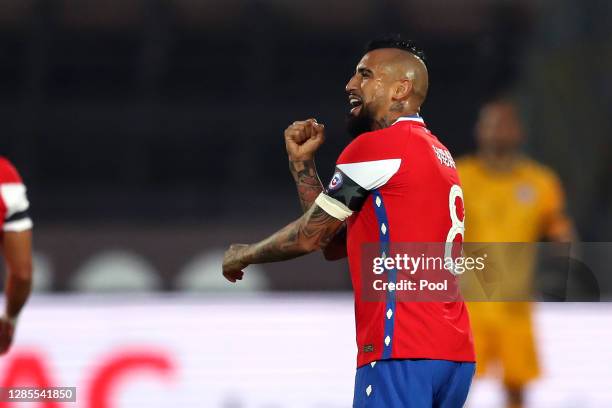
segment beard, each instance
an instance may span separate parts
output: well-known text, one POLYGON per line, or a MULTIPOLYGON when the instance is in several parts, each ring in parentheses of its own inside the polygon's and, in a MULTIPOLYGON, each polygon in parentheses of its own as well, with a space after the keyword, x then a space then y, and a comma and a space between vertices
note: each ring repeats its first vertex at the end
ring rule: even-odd
POLYGON ((353 139, 364 133, 368 132, 373 131, 374 117, 363 103, 359 112, 356 116, 349 113, 346 120, 346 128, 351 138, 353 139))

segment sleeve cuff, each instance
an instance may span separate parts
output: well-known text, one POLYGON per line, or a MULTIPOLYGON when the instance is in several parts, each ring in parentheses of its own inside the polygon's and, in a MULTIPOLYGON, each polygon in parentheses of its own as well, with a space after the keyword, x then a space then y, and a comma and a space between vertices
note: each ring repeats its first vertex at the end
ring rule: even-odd
POLYGON ((353 211, 348 208, 347 206, 335 199, 325 194, 326 193, 322 193, 315 199, 315 204, 321 208, 327 213, 331 216, 341 221, 343 221, 352 215, 353 211))
POLYGON ((19 232, 28 230, 32 229, 33 225, 31 218, 23 218, 13 221, 5 222, 3 227, 3 231, 8 232, 19 232))

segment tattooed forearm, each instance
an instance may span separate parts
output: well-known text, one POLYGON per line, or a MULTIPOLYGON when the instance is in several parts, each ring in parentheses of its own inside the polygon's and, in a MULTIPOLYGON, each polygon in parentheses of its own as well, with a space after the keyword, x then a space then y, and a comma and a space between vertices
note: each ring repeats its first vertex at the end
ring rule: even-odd
POLYGON ((334 236, 338 230, 342 226, 342 222, 332 217, 315 204, 300 218, 263 241, 249 246, 245 253, 244 261, 250 264, 273 262, 281 261, 295 258, 325 247, 334 236))
POLYGON ((303 212, 305 212, 310 208, 317 197, 323 190, 322 184, 318 176, 314 160, 307 160, 303 161, 289 161, 290 170, 297 186, 300 202, 303 212))

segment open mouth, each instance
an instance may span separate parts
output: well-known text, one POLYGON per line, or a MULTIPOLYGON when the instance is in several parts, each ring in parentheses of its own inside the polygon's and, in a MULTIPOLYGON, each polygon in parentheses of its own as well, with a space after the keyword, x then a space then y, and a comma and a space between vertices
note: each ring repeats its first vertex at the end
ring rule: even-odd
POLYGON ((350 93, 349 98, 349 103, 351 107, 350 113, 353 115, 357 115, 361 109, 361 107, 363 104, 361 98, 356 95, 350 93))

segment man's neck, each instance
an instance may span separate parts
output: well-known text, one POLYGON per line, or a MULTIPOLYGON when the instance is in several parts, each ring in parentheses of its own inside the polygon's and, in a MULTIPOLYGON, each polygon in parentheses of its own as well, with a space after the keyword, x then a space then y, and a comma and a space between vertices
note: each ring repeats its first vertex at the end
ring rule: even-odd
POLYGON ((520 157, 519 153, 515 151, 500 152, 489 150, 482 149, 478 152, 478 156, 482 161, 487 168, 494 171, 499 172, 508 172, 512 171, 520 157))
POLYGON ((394 123, 400 118, 403 117, 414 116, 419 114, 418 111, 410 110, 411 111, 406 110, 401 112, 390 111, 385 114, 382 118, 375 120, 374 127, 373 125, 373 130, 377 130, 386 128, 390 126, 394 123))

